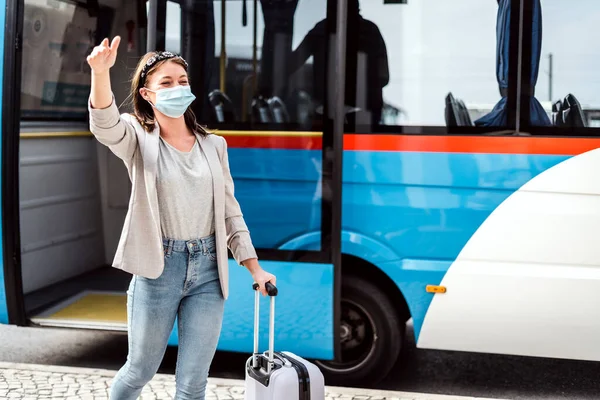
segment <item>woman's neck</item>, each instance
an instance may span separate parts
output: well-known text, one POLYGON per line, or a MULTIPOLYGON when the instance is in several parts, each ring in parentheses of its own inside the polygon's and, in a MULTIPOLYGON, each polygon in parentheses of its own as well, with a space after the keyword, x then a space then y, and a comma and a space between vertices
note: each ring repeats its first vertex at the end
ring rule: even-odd
POLYGON ((176 118, 170 118, 163 115, 157 112, 155 116, 160 128, 160 135, 165 138, 175 138, 192 135, 192 134, 185 123, 185 120, 183 116, 176 118))

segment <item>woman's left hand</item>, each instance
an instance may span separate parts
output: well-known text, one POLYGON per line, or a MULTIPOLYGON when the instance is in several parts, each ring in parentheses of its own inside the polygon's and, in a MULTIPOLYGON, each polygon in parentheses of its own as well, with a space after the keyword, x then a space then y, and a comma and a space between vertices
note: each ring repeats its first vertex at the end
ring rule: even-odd
POLYGON ((259 289, 263 296, 265 296, 268 294, 265 287, 267 281, 276 286, 276 277, 272 274, 266 271, 259 267, 253 274, 252 272, 252 277, 255 282, 259 284, 259 289))

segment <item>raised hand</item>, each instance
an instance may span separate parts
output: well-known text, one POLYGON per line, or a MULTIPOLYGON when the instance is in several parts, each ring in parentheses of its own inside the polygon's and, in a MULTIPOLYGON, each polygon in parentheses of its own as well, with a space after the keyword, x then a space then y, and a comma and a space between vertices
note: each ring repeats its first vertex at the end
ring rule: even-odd
POLYGON ((109 71, 110 68, 114 66, 117 54, 117 50, 121 40, 120 36, 115 36, 109 46, 108 38, 104 39, 101 44, 95 47, 87 58, 88 63, 95 74, 100 74, 109 71))

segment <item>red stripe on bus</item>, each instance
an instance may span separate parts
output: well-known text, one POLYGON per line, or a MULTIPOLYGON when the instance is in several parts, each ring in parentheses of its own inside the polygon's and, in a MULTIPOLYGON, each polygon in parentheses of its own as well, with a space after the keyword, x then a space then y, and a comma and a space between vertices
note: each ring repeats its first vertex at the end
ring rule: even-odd
POLYGON ((368 135, 346 134, 344 138, 344 149, 362 151, 389 151, 422 152, 467 153, 526 154, 559 155, 577 155, 600 147, 600 139, 582 138, 552 138, 501 136, 497 137, 481 136, 427 136, 405 135, 368 135))
POLYGON ((269 136, 225 135, 228 147, 235 148, 255 148, 278 149, 293 149, 316 150, 322 149, 322 138, 320 137, 301 136, 297 137, 291 136, 269 136))
MULTIPOLYGON (((567 155, 577 155, 600 147, 600 139, 586 138, 564 138, 519 137, 501 136, 496 137, 482 136, 429 136, 405 135, 352 134, 344 134, 344 150, 351 151, 383 151, 416 152, 467 153, 567 155)), ((322 148, 322 138, 317 136, 297 136, 267 135, 263 133, 259 135, 225 135, 229 147, 236 148, 293 149, 318 150, 322 148)))

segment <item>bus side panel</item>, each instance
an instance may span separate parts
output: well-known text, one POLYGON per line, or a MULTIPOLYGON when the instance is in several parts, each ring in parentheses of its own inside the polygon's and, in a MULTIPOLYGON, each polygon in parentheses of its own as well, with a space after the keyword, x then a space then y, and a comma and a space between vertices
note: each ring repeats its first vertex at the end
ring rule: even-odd
MULTIPOLYGON (((513 193, 536 176, 570 157, 561 155, 494 154, 390 151, 348 151, 344 152, 343 220, 342 252, 367 261, 377 267, 393 280, 406 299, 413 319, 415 338, 419 338, 421 328, 434 295, 425 291, 426 285, 440 285, 449 268, 465 245, 486 219, 513 193)), ((320 233, 313 231, 308 234, 298 222, 291 221, 286 227, 290 232, 303 232, 287 240, 280 248, 288 250, 317 250, 320 242, 320 233)), ((290 211, 291 216, 298 206, 289 200, 276 206, 290 211)))
MULTIPOLYGON (((433 296, 424 289, 428 285, 439 285, 448 268, 477 229, 508 196, 535 176, 564 160, 567 156, 535 156, 516 154, 491 154, 393 151, 344 151, 343 229, 365 237, 393 251, 379 254, 372 252, 373 246, 361 246, 362 254, 350 253, 376 265, 394 280, 406 298, 414 323, 415 336, 418 337, 423 320, 433 296), (394 254, 398 258, 381 260, 381 254, 394 254)), ((343 243, 344 254, 358 245, 343 243)))
MULTIPOLYGON (((8 324, 8 314, 4 275, 4 247, 2 243, 0 246, 0 323, 4 324, 8 324)), ((6 10, 6 0, 0 0, 0 26, 5 26, 6 10)), ((2 147, 4 131, 2 131, 3 125, 2 116, 0 112, 0 168, 4 168, 4 164, 2 158, 2 147)), ((4 55, 5 40, 4 35, 4 28, 0 33, 0 54, 4 55)), ((4 57, 0 57, 0 76, 3 82, 4 70, 4 57)), ((2 172, 0 175, 0 200, 2 205, 4 204, 2 190, 2 172)), ((1 86, 0 89, 0 110, 3 110, 3 94, 1 86)), ((2 231, 3 221, 0 220, 0 237, 3 244, 3 233, 2 231)), ((3 214, 3 205, 0 214, 0 219, 3 214)))
POLYGON ((534 178, 513 194, 488 217, 462 250, 442 281, 447 288, 447 294, 435 295, 424 322, 419 347, 467 351, 600 361, 598 304, 600 304, 600 249, 597 232, 600 225, 600 183, 596 173, 600 168, 600 148, 568 159, 534 178))
MULTIPOLYGON (((276 275, 279 292, 275 306, 275 325, 276 329, 275 344, 276 349, 289 351, 304 357, 318 359, 333 359, 333 265, 329 264, 284 262, 278 261, 261 261, 261 266, 267 271, 276 275)), ((230 258, 230 296, 226 302, 222 331, 218 345, 218 350, 251 353, 253 348, 254 306, 254 293, 251 286, 253 282, 251 276, 247 270, 230 258)), ((269 299, 262 296, 260 307, 260 351, 268 349, 269 307, 269 299)), ((177 322, 169 340, 169 345, 177 345, 177 322)))

